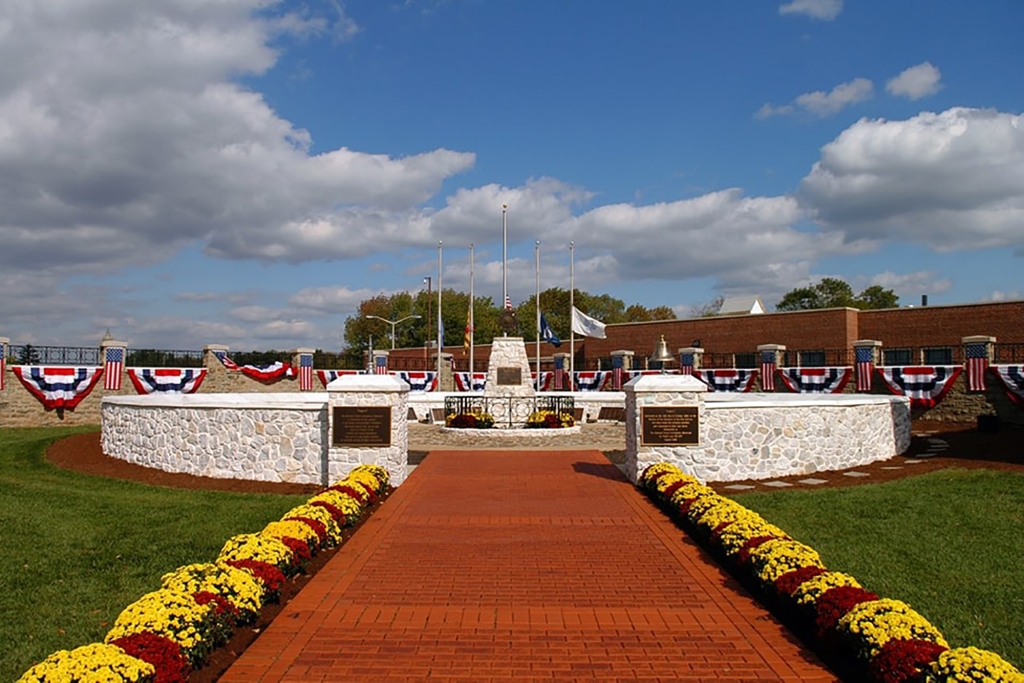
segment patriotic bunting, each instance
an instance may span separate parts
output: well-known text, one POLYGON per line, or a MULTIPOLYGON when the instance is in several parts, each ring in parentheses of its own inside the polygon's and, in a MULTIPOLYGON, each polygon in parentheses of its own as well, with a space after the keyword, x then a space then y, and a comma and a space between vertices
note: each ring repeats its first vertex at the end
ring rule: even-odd
POLYGON ((696 370, 694 375, 706 383, 711 391, 744 392, 750 392, 757 376, 757 370, 747 369, 717 369, 713 370, 696 370))
POLYGON ((313 387, 313 354, 299 354, 299 391, 312 391, 313 387))
POLYGON ((874 348, 866 346, 855 347, 856 388, 858 392, 870 392, 872 388, 872 377, 874 366, 874 348))
POLYGON ((761 385, 762 391, 767 392, 775 391, 775 387, 774 378, 776 366, 776 352, 772 350, 761 351, 761 385))
POLYGON ((554 359, 555 370, 554 368, 553 389, 556 391, 560 391, 564 390, 565 386, 566 373, 564 369, 564 356, 556 355, 554 359))
POLYGON ((575 373, 575 385, 577 391, 600 391, 604 389, 606 384, 611 380, 611 371, 583 371, 575 373))
POLYGON ((986 391, 985 373, 988 366, 988 347, 987 343, 972 343, 965 344, 966 364, 968 391, 973 392, 982 392, 986 391))
POLYGON ((612 371, 612 390, 619 391, 622 389, 624 377, 624 358, 620 355, 612 357, 613 370, 612 371))
POLYGON ((471 373, 467 372, 458 372, 453 373, 455 385, 458 391, 483 391, 486 383, 486 373, 472 373, 472 385, 470 382, 470 377, 471 373))
POLYGON ((852 375, 853 369, 849 367, 815 367, 813 368, 786 368, 780 370, 780 375, 785 385, 792 391, 799 393, 841 393, 852 375))
POLYGON ((5 344, 0 343, 0 390, 4 390, 5 376, 5 367, 6 363, 5 354, 6 348, 5 344))
POLYGON ((12 370, 28 391, 43 403, 44 409, 73 409, 91 392, 103 373, 103 369, 98 367, 61 367, 13 366, 12 370))
POLYGON ((213 350, 213 353, 218 360, 229 370, 239 370, 239 366, 233 361, 227 357, 226 351, 222 350, 213 350))
POLYGON ((207 373, 207 369, 183 368, 129 368, 127 373, 138 394, 171 393, 191 394, 197 391, 207 373))
POLYGON ((268 365, 247 365, 239 367, 238 370, 248 377, 264 383, 273 382, 285 377, 291 378, 295 375, 293 368, 289 363, 283 363, 279 361, 268 365))
POLYGON ((694 358, 695 354, 691 353, 682 353, 680 359, 680 368, 679 373, 685 375, 693 375, 694 371, 694 358))
POLYGON ((531 373, 532 380, 536 391, 549 391, 552 383, 553 376, 553 372, 549 371, 542 371, 540 374, 540 380, 538 385, 537 373, 535 372, 531 373))
POLYGON ((358 370, 317 370, 316 373, 325 388, 332 381, 343 375, 358 374, 362 374, 362 372, 358 370))
POLYGON ((387 363, 387 356, 383 355, 378 355, 374 357, 373 368, 373 374, 388 374, 387 363))
POLYGON ((400 379, 409 384, 411 391, 435 391, 437 388, 437 371, 424 372, 420 371, 401 371, 394 374, 400 379))
POLYGON ((1006 390, 1008 397, 1016 404, 1024 407, 1024 366, 1016 365, 1012 366, 1008 365, 991 365, 992 368, 1003 384, 1006 390))
POLYGON ((936 406, 947 394, 962 371, 962 367, 946 366, 889 366, 878 368, 879 373, 892 393, 909 397, 913 408, 930 408, 936 406))
POLYGON ((124 365, 124 356, 125 348, 116 346, 108 346, 105 350, 104 385, 104 390, 120 391, 122 383, 122 372, 124 365))

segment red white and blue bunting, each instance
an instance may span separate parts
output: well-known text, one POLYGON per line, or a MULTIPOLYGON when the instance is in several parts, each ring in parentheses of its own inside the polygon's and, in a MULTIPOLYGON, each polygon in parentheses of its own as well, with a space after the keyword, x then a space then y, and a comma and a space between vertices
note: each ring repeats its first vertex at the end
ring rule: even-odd
POLYGON ((486 373, 472 373, 472 384, 470 384, 470 372, 455 372, 454 379, 456 390, 461 392, 470 391, 483 391, 486 383, 486 373))
POLYGON ((103 369, 99 367, 52 367, 30 366, 12 366, 12 370, 28 391, 43 403, 44 409, 73 409, 91 392, 103 373, 103 369))
POLYGON ((207 373, 207 369, 187 368, 128 368, 127 373, 138 394, 163 394, 172 393, 191 394, 197 391, 207 373))
POLYGON ((539 384, 536 372, 531 373, 531 378, 536 391, 550 391, 553 380, 553 372, 549 371, 542 371, 540 374, 539 384))
POLYGON ((750 392, 759 371, 752 369, 703 369, 695 371, 696 376, 707 384, 710 391, 743 392, 750 392))
POLYGON ((5 377, 6 361, 5 357, 6 345, 0 342, 0 391, 4 390, 5 382, 5 377))
POLYGON ((876 368, 889 389, 895 395, 902 395, 911 398, 911 408, 932 408, 940 403, 952 387, 956 379, 964 369, 958 366, 888 366, 876 368))
POLYGON ((784 383, 791 391, 799 393, 841 393, 853 374, 853 367, 809 367, 807 368, 785 368, 780 370, 780 375, 784 383))
POLYGON ((1005 387, 1008 397, 1016 404, 1024 407, 1024 366, 1016 365, 990 365, 1005 387))
POLYGON ((420 371, 401 371, 392 373, 410 386, 410 391, 436 391, 437 387, 437 371, 426 372, 420 371))
POLYGON ((582 371, 575 373, 575 385, 577 391, 602 391, 611 380, 612 371, 582 371))
POLYGON ((277 381, 282 378, 289 378, 295 375, 293 368, 289 363, 283 363, 279 361, 272 364, 266 365, 245 365, 238 368, 240 372, 249 377, 258 381, 266 383, 277 381))
POLYGON ((347 375, 364 374, 363 371, 357 370, 315 370, 316 373, 320 381, 325 388, 332 381, 343 375, 347 375))

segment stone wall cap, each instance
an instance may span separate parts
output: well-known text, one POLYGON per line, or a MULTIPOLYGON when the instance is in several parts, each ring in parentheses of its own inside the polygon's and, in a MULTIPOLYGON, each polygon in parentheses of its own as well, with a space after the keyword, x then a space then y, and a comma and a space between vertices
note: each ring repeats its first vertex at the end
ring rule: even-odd
POLYGON ((884 345, 881 341, 873 340, 861 339, 863 340, 855 340, 852 345, 855 347, 880 347, 884 345))
POLYGON ((969 343, 996 343, 996 337, 983 335, 975 335, 973 336, 967 336, 962 338, 962 343, 966 344, 969 343))
POLYGON ((149 407, 204 408, 321 410, 326 404, 328 396, 324 392, 283 393, 230 393, 180 394, 175 393, 142 395, 104 396, 101 403, 124 406, 149 407))
POLYGON ((229 345, 217 344, 208 344, 203 346, 203 352, 212 351, 229 351, 229 345))
POLYGON ((785 351, 787 347, 785 345, 777 344, 763 344, 757 346, 757 351, 785 351))
POLYGON ((394 376, 387 374, 366 374, 364 375, 343 375, 334 380, 327 385, 327 392, 354 392, 352 391, 387 393, 410 392, 410 385, 394 376))
POLYGON ((639 376, 628 382, 623 388, 628 392, 679 392, 700 393, 707 392, 707 385, 692 375, 666 374, 652 374, 639 376))
POLYGON ((703 354, 705 350, 701 347, 682 347, 677 350, 677 354, 681 355, 684 354, 703 354))

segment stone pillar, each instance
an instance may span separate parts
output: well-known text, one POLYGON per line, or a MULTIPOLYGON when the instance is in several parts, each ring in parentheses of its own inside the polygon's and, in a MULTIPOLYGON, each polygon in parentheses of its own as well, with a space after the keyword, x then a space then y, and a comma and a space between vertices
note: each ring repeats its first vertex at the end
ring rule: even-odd
POLYGON ((613 373, 613 389, 617 391, 621 390, 624 383, 623 378, 626 372, 632 369, 634 352, 630 350, 617 350, 611 352, 613 373))
POLYGON ((986 372, 993 358, 996 337, 977 335, 963 337, 965 365, 966 369, 966 381, 968 392, 984 392, 986 388, 986 372))
POLYGON ((208 344, 203 347, 203 365, 209 372, 225 372, 227 368, 220 358, 226 358, 229 348, 227 345, 213 344, 208 344))
POLYGON ((702 356, 704 352, 703 348, 690 346, 678 349, 677 352, 680 358, 680 374, 687 375, 693 375, 695 371, 700 370, 702 356))
POLYGON ((492 343, 484 394, 490 396, 505 396, 532 397, 536 395, 533 385, 531 371, 523 337, 495 337, 492 343))
POLYGON ((570 355, 567 353, 555 353, 553 356, 554 367, 553 390, 558 391, 572 391, 571 381, 567 381, 566 361, 570 355))
POLYGON ((5 337, 0 337, 0 391, 4 391, 6 384, 6 370, 9 342, 9 338, 5 337))
POLYGON ((706 467, 694 466, 703 451, 700 427, 705 417, 704 395, 708 387, 694 376, 660 374, 639 376, 625 386, 626 447, 625 474, 634 484, 645 468, 654 463, 664 461, 673 463, 689 474, 706 471, 706 467))
POLYGON ((108 391, 120 391, 126 374, 127 348, 127 342, 113 340, 106 334, 101 341, 100 350, 101 361, 104 367, 104 375, 103 379, 104 389, 108 391), (116 374, 110 371, 116 367, 116 374))
POLYGON ((389 373, 388 363, 389 351, 385 350, 374 349, 372 352, 372 357, 370 365, 371 373, 385 375, 389 373))
POLYGON ((855 365, 854 370, 856 381, 856 391, 860 393, 867 393, 871 392, 873 385, 874 368, 880 361, 882 342, 874 340, 855 340, 853 344, 855 365))
POLYGON ((408 461, 408 385, 396 377, 389 375, 368 374, 364 375, 342 375, 328 385, 328 442, 325 486, 343 478, 357 466, 363 464, 374 464, 388 469, 393 486, 401 484, 406 476, 408 461))
POLYGON ((433 354, 433 367, 440 369, 437 385, 438 391, 447 392, 455 391, 454 376, 452 365, 454 356, 450 353, 442 352, 440 355, 440 362, 439 364, 437 354, 433 354))
POLYGON ((298 376, 298 385, 299 391, 312 391, 314 383, 313 380, 313 363, 314 349, 304 348, 301 348, 291 351, 291 366, 296 369, 298 376))
POLYGON ((775 371, 778 366, 778 353, 786 351, 786 346, 777 344, 764 344, 757 347, 760 357, 760 378, 761 390, 764 392, 775 392, 775 371))

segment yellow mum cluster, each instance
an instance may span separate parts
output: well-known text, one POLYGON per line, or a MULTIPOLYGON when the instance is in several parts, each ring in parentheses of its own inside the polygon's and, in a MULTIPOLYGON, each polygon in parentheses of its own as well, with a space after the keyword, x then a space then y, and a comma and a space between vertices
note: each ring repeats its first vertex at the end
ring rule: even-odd
MULTIPOLYGON (((289 510, 280 521, 272 522, 258 533, 236 535, 227 540, 215 562, 186 565, 164 575, 159 590, 144 595, 122 611, 102 643, 94 643, 72 650, 58 651, 30 669, 19 679, 18 683, 149 683, 155 677, 155 667, 141 659, 129 655, 111 642, 123 637, 149 633, 166 638, 179 646, 183 654, 194 667, 202 664, 212 649, 226 639, 225 618, 215 602, 198 603, 195 595, 208 593, 227 602, 236 612, 226 623, 246 623, 256 618, 269 596, 267 587, 249 570, 232 566, 231 561, 252 561, 273 566, 285 573, 297 571, 293 561, 295 553, 281 538, 305 541, 312 550, 342 543, 341 525, 353 525, 365 512, 367 503, 335 490, 326 490, 309 499, 307 503, 289 510), (326 539, 321 540, 315 529, 303 519, 318 522, 326 531, 326 539), (340 512, 342 519, 336 519, 331 511, 315 502, 324 502, 340 512)), ((391 478, 386 469, 376 465, 360 465, 334 486, 366 487, 378 497, 387 490, 391 478)))
MULTIPOLYGON (((655 463, 640 475, 638 486, 645 491, 669 513, 687 524, 695 534, 753 576, 767 592, 788 581, 787 598, 804 609, 803 615, 813 617, 820 598, 833 589, 846 589, 855 592, 862 587, 854 578, 839 572, 828 571, 815 550, 790 538, 785 532, 734 501, 720 495, 670 463, 655 463)), ((922 616, 904 603, 888 599, 875 599, 854 604, 839 620, 835 630, 854 656, 864 663, 871 662, 889 642, 924 641, 949 648, 941 633, 922 616)), ((975 648, 942 651, 935 661, 922 667, 918 677, 929 683, 1024 683, 1024 675, 997 654, 975 648)))
POLYGON ((71 650, 61 650, 51 655, 30 669, 19 679, 18 683, 89 683, 102 681, 111 683, 130 682, 144 682, 152 680, 155 670, 153 666, 139 659, 128 655, 116 646, 94 643, 71 650))

